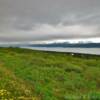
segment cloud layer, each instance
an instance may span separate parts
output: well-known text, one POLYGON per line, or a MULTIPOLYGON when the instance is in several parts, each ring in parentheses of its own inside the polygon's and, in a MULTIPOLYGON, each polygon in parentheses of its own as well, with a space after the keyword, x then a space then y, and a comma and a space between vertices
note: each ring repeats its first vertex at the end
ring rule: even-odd
POLYGON ((24 41, 42 41, 49 40, 66 39, 85 38, 91 38, 100 37, 100 0, 0 0, 0 42, 14 42, 19 41, 17 42, 24 41))

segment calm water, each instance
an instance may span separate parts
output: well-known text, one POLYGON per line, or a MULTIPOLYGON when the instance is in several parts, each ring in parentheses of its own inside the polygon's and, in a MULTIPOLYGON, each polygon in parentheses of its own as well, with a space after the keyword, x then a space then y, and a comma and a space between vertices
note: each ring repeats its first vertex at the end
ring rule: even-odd
POLYGON ((58 47, 54 48, 53 46, 53 48, 49 47, 51 48, 43 47, 23 47, 21 48, 26 48, 36 50, 50 51, 63 52, 69 52, 78 53, 89 54, 93 54, 100 55, 100 48, 63 48, 59 47, 58 49, 58 47))

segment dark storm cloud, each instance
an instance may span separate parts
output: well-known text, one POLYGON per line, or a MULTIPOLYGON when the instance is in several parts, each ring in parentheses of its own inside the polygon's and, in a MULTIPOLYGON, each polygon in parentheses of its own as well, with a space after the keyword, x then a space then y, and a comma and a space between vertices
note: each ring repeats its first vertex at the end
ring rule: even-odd
POLYGON ((45 40, 60 39, 79 38, 98 37, 100 37, 100 11, 99 13, 100 7, 100 0, 0 0, 0 41, 32 41, 45 40))

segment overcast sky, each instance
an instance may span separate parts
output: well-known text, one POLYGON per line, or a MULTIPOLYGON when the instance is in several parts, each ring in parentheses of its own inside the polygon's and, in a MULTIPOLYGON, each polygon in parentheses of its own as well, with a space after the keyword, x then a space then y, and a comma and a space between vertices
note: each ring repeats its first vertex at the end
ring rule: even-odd
POLYGON ((36 41, 56 40, 62 40, 82 38, 86 39, 87 38, 99 38, 100 36, 100 0, 0 0, 0 42, 9 42, 36 41))

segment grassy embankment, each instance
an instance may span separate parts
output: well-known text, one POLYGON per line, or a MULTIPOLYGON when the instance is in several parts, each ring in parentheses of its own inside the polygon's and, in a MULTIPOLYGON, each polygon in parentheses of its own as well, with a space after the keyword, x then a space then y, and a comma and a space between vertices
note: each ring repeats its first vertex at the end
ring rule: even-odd
POLYGON ((4 99, 2 98, 8 98, 7 100, 10 100, 9 98, 13 98, 11 100, 69 100, 75 99, 86 100, 96 100, 96 99, 100 100, 100 56, 87 55, 77 54, 73 55, 64 53, 60 53, 48 52, 29 50, 25 49, 13 48, 0 48, 0 100, 6 100, 4 99))

